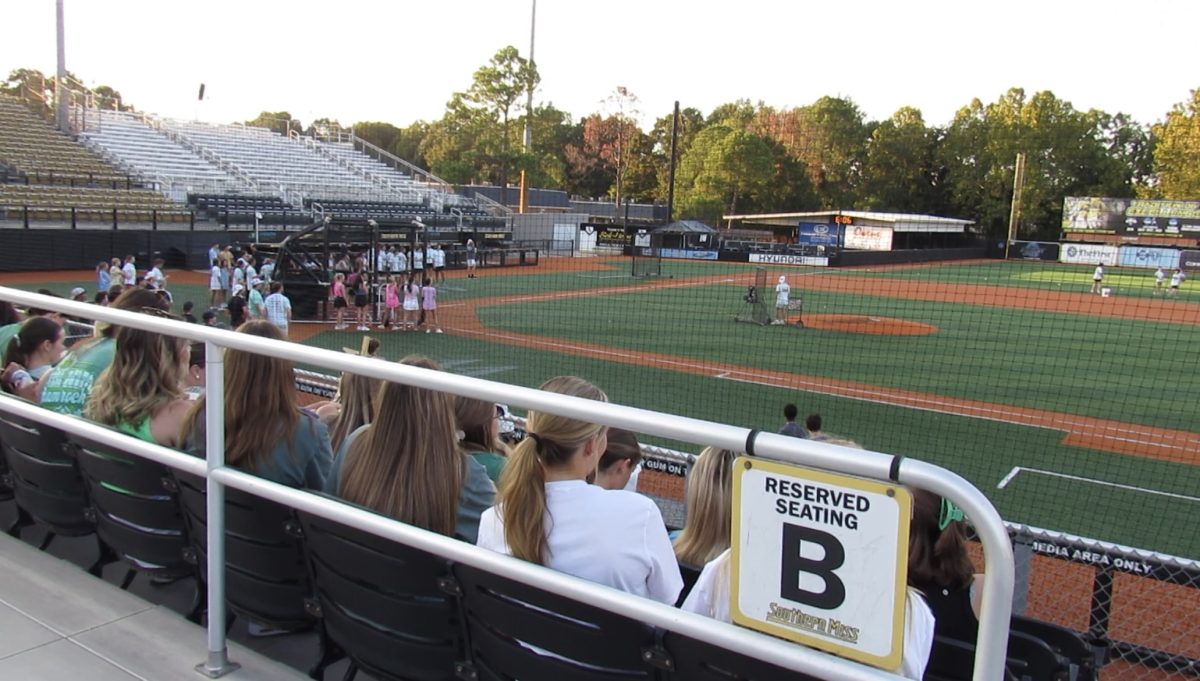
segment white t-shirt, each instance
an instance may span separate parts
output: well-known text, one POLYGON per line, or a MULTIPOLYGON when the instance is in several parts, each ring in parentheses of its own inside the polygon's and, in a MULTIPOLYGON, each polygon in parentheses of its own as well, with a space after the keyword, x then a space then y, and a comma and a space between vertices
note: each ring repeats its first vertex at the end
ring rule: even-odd
POLYGON ((440 249, 434 249, 431 254, 433 259, 433 263, 435 267, 445 267, 445 252, 440 249))
POLYGON ((290 300, 282 293, 271 293, 265 300, 266 315, 268 320, 279 328, 287 330, 289 323, 288 315, 291 310, 290 300))
POLYGON ((1183 277, 1182 273, 1177 271, 1172 276, 1170 282, 1170 287, 1179 287, 1182 282, 1183 277))
POLYGON ((210 276, 210 290, 222 290, 221 269, 217 264, 211 267, 210 276))
POLYGON ((776 305, 780 307, 786 306, 789 303, 790 287, 786 282, 780 282, 775 288, 777 295, 776 305))
POLYGON ((131 262, 127 262, 121 267, 125 286, 131 286, 136 285, 136 278, 137 274, 135 265, 131 262))
POLYGON ((1165 274, 1162 268, 1158 268, 1155 273, 1155 279, 1157 284, 1161 284, 1165 277, 1165 274))
POLYGON ((272 278, 274 269, 274 263, 266 263, 262 266, 260 274, 262 279, 266 281, 270 282, 272 278))
POLYGON ((162 272, 158 267, 152 267, 147 274, 147 278, 152 280, 152 281, 157 288, 165 288, 165 277, 162 272))
POLYGON ((1102 266, 1098 265, 1094 271, 1093 277, 1094 281, 1101 281, 1104 275, 1104 271, 1102 266))
MULTIPOLYGON (((917 590, 908 587, 906 594, 901 676, 918 681, 922 680, 929 658, 934 636, 934 615, 925 600, 917 590)), ((705 565, 692 590, 681 606, 682 610, 699 614, 730 623, 731 577, 731 549, 726 549, 723 553, 705 565)))
POLYGON ((412 255, 413 261, 413 270, 419 271, 424 268, 423 259, 423 252, 419 249, 414 251, 412 255))
MULTIPOLYGON (((549 553, 547 567, 636 595, 673 605, 682 589, 683 584, 676 559, 659 509, 649 498, 633 492, 607 490, 578 479, 545 483, 549 553)), ((500 553, 511 554, 504 537, 504 526, 495 506, 486 510, 481 517, 477 545, 500 553)))

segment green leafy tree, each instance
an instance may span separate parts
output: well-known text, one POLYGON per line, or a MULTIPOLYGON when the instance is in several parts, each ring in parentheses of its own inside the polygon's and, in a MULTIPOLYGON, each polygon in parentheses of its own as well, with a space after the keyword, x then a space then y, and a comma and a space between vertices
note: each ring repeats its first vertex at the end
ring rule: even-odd
POLYGON ((407 127, 400 129, 399 135, 389 150, 395 155, 419 167, 428 169, 430 165, 420 151, 421 146, 430 129, 430 124, 424 121, 417 121, 407 127))
POLYGON ((356 137, 390 152, 401 138, 402 130, 392 124, 383 122, 360 122, 353 125, 353 130, 356 137))
POLYGON ((866 123, 863 114, 854 102, 846 98, 822 97, 811 105, 781 112, 765 107, 760 108, 751 124, 750 130, 779 142, 788 153, 804 165, 809 180, 823 208, 834 209, 855 207, 857 203, 857 189, 865 160, 867 140, 870 138, 873 126, 866 123))
POLYGON ((256 118, 244 123, 248 126, 267 128, 286 137, 292 129, 298 132, 304 131, 304 127, 300 121, 293 118, 289 112, 285 111, 274 112, 262 111, 256 118))
POLYGON ((582 127, 578 124, 574 123, 569 113, 558 109, 550 103, 533 108, 531 125, 532 133, 532 151, 525 160, 528 184, 535 187, 566 189, 568 184, 567 165, 565 149, 570 145, 582 143, 582 127))
MULTIPOLYGON (((653 195, 654 200, 666 201, 669 195, 671 138, 674 114, 672 112, 656 120, 648 136, 652 146, 649 152, 649 161, 654 167, 654 175, 657 180, 657 186, 653 195)), ((696 136, 706 125, 705 117, 699 110, 689 107, 680 109, 680 119, 676 142, 676 165, 690 147, 696 136)))
POLYGON ((935 214, 942 208, 940 181, 944 173, 936 160, 936 151, 939 140, 938 132, 926 126, 920 111, 911 107, 903 107, 889 119, 875 127, 867 144, 865 161, 859 191, 859 207, 870 210, 935 214))
POLYGON ((1193 200, 1200 198, 1200 89, 1192 90, 1190 101, 1176 105, 1172 111, 1168 113, 1165 121, 1154 126, 1153 132, 1156 142, 1153 152, 1153 166, 1156 183, 1153 188, 1152 195, 1166 199, 1193 200))
POLYGON ((124 103, 123 98, 120 92, 109 86, 105 85, 95 87, 92 91, 95 106, 100 109, 119 111, 133 111, 135 107, 124 103))
POLYGON ((724 213, 732 214, 751 209, 762 201, 775 175, 776 160, 771 143, 760 136, 727 125, 711 125, 698 134, 679 166, 677 195, 678 215, 712 221, 718 220, 724 213))

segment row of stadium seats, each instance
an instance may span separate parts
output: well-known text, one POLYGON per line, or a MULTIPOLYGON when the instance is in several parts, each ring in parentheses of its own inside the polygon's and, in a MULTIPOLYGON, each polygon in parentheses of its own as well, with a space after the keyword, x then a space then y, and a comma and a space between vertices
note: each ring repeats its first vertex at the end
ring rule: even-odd
POLYGON ((142 189, 118 190, 103 188, 76 188, 61 186, 49 186, 8 184, 0 186, 0 204, 14 206, 138 209, 180 210, 182 207, 171 202, 157 192, 142 189))
POLYGON ((65 184, 86 180, 102 184, 126 179, 126 174, 122 173, 56 130, 19 100, 6 96, 0 96, 0 162, 14 170, 26 174, 37 175, 65 184))

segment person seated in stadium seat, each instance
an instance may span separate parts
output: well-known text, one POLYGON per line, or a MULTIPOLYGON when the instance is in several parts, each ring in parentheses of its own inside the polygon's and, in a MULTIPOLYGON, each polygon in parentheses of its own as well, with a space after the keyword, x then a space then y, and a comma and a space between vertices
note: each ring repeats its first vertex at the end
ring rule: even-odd
MULTIPOLYGON (((296 488, 323 489, 331 469, 332 453, 327 429, 312 412, 299 408, 295 383, 293 362, 282 358, 228 349, 225 358, 225 461, 230 465, 268 480, 296 488)), ((194 401, 186 422, 183 449, 198 456, 204 456, 206 438, 205 425, 206 397, 194 401)), ((236 332, 279 341, 286 340, 278 329, 268 321, 255 320, 244 323, 236 332)))
POLYGON ((826 441, 830 440, 830 436, 822 430, 823 423, 821 415, 817 413, 811 413, 806 418, 805 425, 809 433, 808 438, 817 441, 826 441))
MULTIPOLYGON (((913 489, 914 512, 910 527, 909 556, 909 587, 906 591, 902 657, 900 675, 906 678, 921 681, 929 660, 935 633, 934 614, 921 591, 913 582, 914 561, 919 561, 918 570, 930 561, 936 560, 932 554, 921 551, 919 536, 927 523, 927 517, 918 518, 918 495, 930 493, 913 489)), ((732 550, 728 548, 705 565, 691 592, 680 607, 684 610, 727 622, 732 622, 730 613, 732 550)), ((970 678, 971 670, 967 670, 963 678, 970 678)))
MULTIPOLYGON (((953 503, 931 492, 913 489, 913 516, 910 528, 908 583, 923 594, 936 619, 935 635, 973 643, 977 638, 981 592, 976 587, 983 575, 975 573, 967 548, 967 539, 964 514, 953 503)), ((972 668, 962 670, 964 678, 971 676, 972 668)))
MULTIPOLYGON (((494 501, 495 489, 483 465, 461 451, 457 441, 453 395, 398 383, 385 383, 379 393, 375 420, 350 434, 339 449, 326 491, 346 500, 409 524, 442 534, 474 542, 478 534, 480 516, 494 501)), ((402 364, 435 370, 441 367, 426 357, 411 355, 401 360, 402 364)))
POLYGON ((493 483, 499 484, 500 476, 507 462, 508 448, 499 438, 499 426, 500 410, 495 403, 457 395, 455 399, 455 415, 458 430, 462 433, 461 448, 476 461, 483 465, 493 483))
POLYGON ((688 473, 685 495, 685 512, 686 524, 673 541, 674 552, 680 564, 699 569, 730 547, 730 525, 732 501, 732 465, 737 454, 729 450, 709 447, 702 451, 688 473))
MULTIPOLYGON (((527 436, 513 450, 501 480, 496 506, 487 510, 481 519, 478 545, 575 576, 664 603, 674 604, 684 584, 659 509, 651 499, 633 492, 607 490, 588 483, 606 446, 607 427, 545 412, 530 411, 526 426, 527 436)), ((605 392, 578 377, 555 377, 541 385, 541 390, 607 402, 605 392)))
POLYGON ((62 325, 47 317, 34 317, 20 325, 18 332, 11 337, 4 349, 3 365, 6 369, 2 383, 5 391, 36 402, 39 381, 52 369, 53 363, 58 361, 65 352, 64 344, 65 336, 62 325))
MULTIPOLYGON (((350 433, 369 423, 373 417, 377 395, 382 383, 379 379, 344 372, 339 379, 337 391, 333 399, 309 405, 309 409, 315 412, 326 426, 330 428, 332 449, 337 453, 350 433)), ((380 347, 380 342, 376 339, 363 336, 363 348, 359 350, 343 347, 343 352, 351 354, 375 357, 380 347)))
POLYGON ((610 428, 607 434, 607 447, 599 461, 595 477, 593 483, 605 489, 636 491, 638 476, 640 472, 643 458, 639 444, 633 433, 622 429, 610 428))
POLYGON ((176 448, 180 443, 180 434, 192 404, 184 392, 184 380, 190 356, 187 340, 130 327, 118 327, 114 333, 115 349, 111 364, 98 375, 83 410, 85 418, 110 426, 145 441, 176 448))
MULTIPOLYGON (((38 383, 41 387, 38 399, 42 406, 57 412, 82 417, 85 404, 97 378, 113 361, 115 350, 114 335, 118 327, 98 322, 95 338, 75 345, 67 355, 38 383)), ((164 302, 152 291, 135 287, 124 289, 111 305, 116 309, 139 312, 151 310, 165 311, 164 302)))

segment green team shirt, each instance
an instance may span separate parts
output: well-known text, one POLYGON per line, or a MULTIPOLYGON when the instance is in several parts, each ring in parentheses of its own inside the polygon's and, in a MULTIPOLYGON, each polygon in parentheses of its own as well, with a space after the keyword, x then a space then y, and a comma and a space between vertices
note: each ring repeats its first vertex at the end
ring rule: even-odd
POLYGON ((43 390, 41 404, 45 408, 60 413, 82 417, 85 403, 98 375, 113 362, 115 351, 115 341, 109 338, 102 338, 68 354, 46 380, 43 390))
POLYGON ((7 349, 10 341, 19 331, 21 327, 21 322, 0 326, 0 357, 7 353, 7 349))

